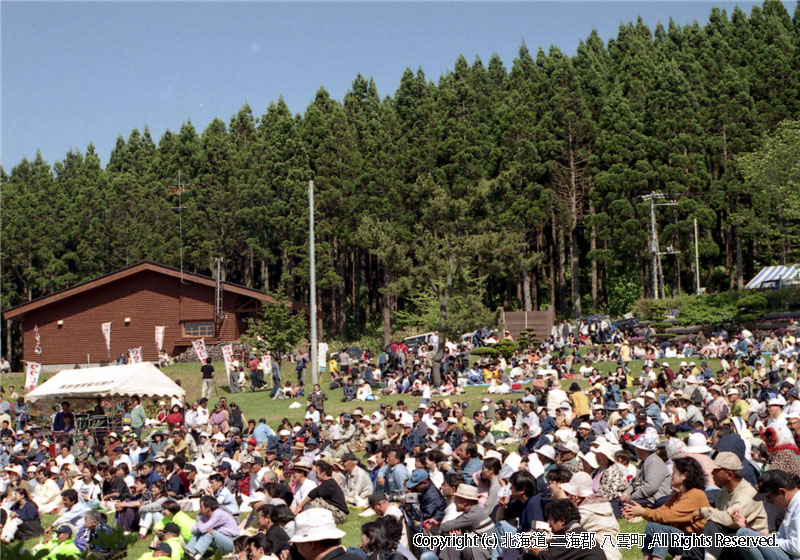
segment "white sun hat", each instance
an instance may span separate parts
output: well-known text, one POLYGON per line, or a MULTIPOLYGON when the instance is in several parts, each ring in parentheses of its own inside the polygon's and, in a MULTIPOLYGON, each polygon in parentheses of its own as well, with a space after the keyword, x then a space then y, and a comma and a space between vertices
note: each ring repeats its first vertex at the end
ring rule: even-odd
POLYGON ((332 539, 340 539, 346 535, 345 532, 337 528, 331 511, 321 508, 313 508, 302 512, 295 517, 294 522, 294 532, 290 542, 293 543, 314 542, 332 539))

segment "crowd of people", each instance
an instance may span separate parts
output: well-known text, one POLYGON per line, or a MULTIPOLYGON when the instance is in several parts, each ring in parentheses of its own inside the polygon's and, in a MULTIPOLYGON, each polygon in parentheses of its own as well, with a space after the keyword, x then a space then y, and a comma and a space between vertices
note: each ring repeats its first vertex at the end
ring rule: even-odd
MULTIPOLYGON (((247 418, 230 393, 209 400, 215 373, 210 362, 202 366, 203 397, 189 403, 178 397, 147 410, 136 396, 119 405, 127 421, 120 433, 101 434, 77 429, 72 408, 64 402, 47 430, 35 429, 16 414, 28 404, 15 393, 15 407, 0 399, 1 540, 39 539, 49 558, 76 556, 87 550, 104 560, 119 553, 107 540, 114 527, 151 545, 146 556, 197 559, 216 550, 246 560, 420 559, 495 558, 507 552, 523 558, 620 560, 620 549, 640 545, 647 560, 668 555, 710 560, 733 558, 784 560, 800 555, 800 497, 800 397, 795 369, 800 343, 794 321, 779 333, 719 332, 705 340, 662 346, 598 322, 595 331, 559 324, 548 339, 508 357, 470 359, 470 341, 430 341, 413 350, 396 341, 375 361, 369 356, 354 357, 342 350, 327 365, 332 378, 328 396, 318 384, 302 394, 305 410, 302 421, 247 418), (777 547, 683 546, 660 535, 764 535, 777 532, 777 547), (361 547, 342 547, 343 525, 356 514, 361 517, 361 547), (415 535, 477 535, 464 550, 449 541, 417 541, 415 535), (486 392, 479 405, 455 398, 468 385, 483 386, 486 392), (642 537, 621 532, 620 519, 645 523, 642 537), (333 401, 357 401, 345 413, 328 413, 333 401), (595 366, 605 358, 617 362, 613 371, 595 366), (57 514, 55 521, 43 523, 42 514, 57 514)), ((280 370, 273 377, 272 396, 281 396, 280 370)), ((299 361, 297 386, 303 386, 305 364, 299 361)), ((252 390, 267 383, 256 375, 252 390)), ((265 400, 264 415, 275 403, 265 400)))

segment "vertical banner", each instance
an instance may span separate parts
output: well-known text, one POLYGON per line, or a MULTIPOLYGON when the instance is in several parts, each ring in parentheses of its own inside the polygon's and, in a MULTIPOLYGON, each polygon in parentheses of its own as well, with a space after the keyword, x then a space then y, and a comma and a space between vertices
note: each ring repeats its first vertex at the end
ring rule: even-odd
POLYGON ((111 330, 111 322, 107 322, 102 324, 102 330, 106 345, 110 360, 110 352, 111 330))
POLYGON ((319 372, 325 372, 327 364, 327 356, 329 347, 327 343, 323 341, 318 344, 318 368, 319 372))
POLYGON ((205 363, 208 356, 205 344, 204 339, 200 338, 202 339, 197 339, 193 340, 193 345, 194 349, 197 354, 198 358, 201 362, 201 363, 205 363))
POLYGON ((271 357, 268 353, 264 353, 261 358, 262 365, 264 373, 265 379, 267 375, 271 375, 271 368, 272 364, 271 361, 271 357))
POLYGON ((221 348, 225 366, 226 370, 226 373, 230 373, 234 359, 234 353, 232 344, 228 344, 221 348))
POLYGON ((128 351, 130 359, 130 364, 138 364, 143 362, 142 353, 142 346, 137 348, 133 348, 128 351))
POLYGON ((28 362, 26 366, 26 376, 25 387, 27 391, 33 390, 38 384, 39 377, 41 372, 41 364, 38 363, 28 362))
POLYGON ((42 352, 41 341, 40 333, 38 328, 38 324, 36 324, 34 329, 35 337, 35 352, 39 355, 41 356, 42 352))
POLYGON ((155 326, 155 344, 158 352, 161 352, 163 349, 163 345, 165 326, 155 326))

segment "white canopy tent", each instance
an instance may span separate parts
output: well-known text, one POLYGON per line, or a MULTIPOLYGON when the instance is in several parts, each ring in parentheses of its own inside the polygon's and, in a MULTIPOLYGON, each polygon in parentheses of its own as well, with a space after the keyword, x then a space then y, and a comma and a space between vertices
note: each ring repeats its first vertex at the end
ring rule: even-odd
POLYGON ((82 369, 74 369, 62 370, 26 395, 25 400, 33 402, 41 401, 82 400, 94 400, 98 398, 141 396, 139 397, 179 397, 185 395, 185 391, 151 363, 143 363, 82 369))
POLYGON ((768 266, 762 269, 745 287, 747 289, 756 289, 760 287, 762 283, 772 280, 779 280, 782 282, 796 283, 800 278, 800 264, 785 266, 780 265, 774 266, 768 266))

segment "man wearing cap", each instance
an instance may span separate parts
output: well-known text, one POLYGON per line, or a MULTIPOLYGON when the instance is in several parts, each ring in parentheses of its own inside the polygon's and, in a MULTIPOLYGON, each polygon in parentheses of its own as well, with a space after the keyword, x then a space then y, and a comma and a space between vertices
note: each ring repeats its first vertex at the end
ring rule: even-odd
MULTIPOLYGON (((747 401, 740 398, 738 389, 734 388, 729 388, 726 393, 730 405, 729 416, 742 418, 746 421, 749 415, 749 405, 747 401)), ((800 411, 799 407, 798 411, 800 411)))
POLYGON ((332 512, 321 508, 312 508, 301 513, 294 519, 295 529, 290 542, 293 548, 289 558, 295 558, 299 557, 307 560, 360 560, 358 556, 347 552, 341 545, 341 539, 347 534, 337 528, 332 512))
POLYGON ((407 454, 412 454, 416 446, 420 445, 422 441, 418 433, 414 431, 413 421, 405 418, 401 423, 403 430, 403 434, 400 440, 400 445, 403 447, 407 454))
POLYGON ((430 481, 428 473, 425 469, 415 469, 406 483, 407 491, 419 493, 419 505, 421 512, 421 520, 430 522, 432 520, 438 523, 441 522, 447 503, 439 490, 430 481))
POLYGON ((580 452, 587 455, 591 450, 592 444, 596 441, 596 437, 589 422, 581 422, 577 429, 578 436, 577 438, 580 452))
POLYGON ((373 485, 369 475, 358 463, 358 459, 355 455, 348 453, 341 458, 342 464, 342 468, 345 478, 343 489, 347 503, 359 507, 365 507, 367 504, 367 499, 373 490, 373 485))
POLYGON ((344 414, 342 417, 342 423, 338 427, 338 432, 341 437, 342 443, 346 444, 353 440, 356 434, 356 428, 352 421, 352 416, 349 414, 344 414))
POLYGON ((309 491, 305 498, 297 504, 293 504, 291 509, 297 515, 307 507, 328 509, 332 513, 336 523, 344 523, 349 512, 343 491, 336 481, 332 477, 333 465, 325 461, 319 461, 314 464, 315 475, 319 482, 318 486, 309 491))
MULTIPOLYGON (((460 484, 454 496, 454 500, 457 510, 462 513, 459 517, 441 524, 441 534, 447 534, 453 531, 461 531, 462 533, 489 534, 494 531, 494 524, 484 508, 478 504, 478 492, 477 487, 466 484, 460 484)), ((438 553, 438 558, 446 560, 455 560, 465 558, 471 558, 475 560, 488 560, 492 555, 492 550, 485 547, 470 547, 470 555, 465 556, 465 551, 449 547, 441 549, 438 553)))
POLYGON ((307 477, 312 468, 313 464, 308 458, 302 458, 291 465, 291 478, 294 485, 293 493, 294 497, 291 506, 296 507, 305 499, 310 491, 318 485, 307 477))
POLYGON ((49 552, 44 556, 42 560, 53 560, 67 558, 78 558, 80 555, 80 551, 75 545, 72 525, 62 525, 56 529, 56 535, 50 542, 34 547, 32 552, 38 552, 44 550, 49 552))
MULTIPOLYGON (((798 496, 798 482, 795 477, 782 470, 768 470, 761 477, 759 488, 759 494, 766 497, 768 502, 780 508, 786 508, 786 514, 777 532, 777 547, 760 547, 738 548, 738 552, 745 560, 789 560, 800 556, 800 496, 798 496)), ((766 534, 747 527, 747 520, 741 511, 736 510, 730 515, 738 526, 737 536, 758 536, 766 534)))
POLYGON ((577 456, 580 451, 578 444, 573 441, 569 441, 562 444, 558 444, 555 448, 558 453, 556 464, 561 467, 563 467, 573 474, 583 470, 583 464, 577 456))
POLYGON ((641 466, 637 474, 623 495, 617 500, 611 501, 616 513, 619 513, 619 502, 625 502, 634 501, 643 506, 648 507, 655 505, 656 501, 671 494, 671 475, 666 465, 656 452, 656 439, 654 435, 647 433, 640 436, 631 443, 635 448, 637 457, 641 466))
POLYGON ((651 391, 646 391, 643 396, 645 404, 645 411, 647 415, 652 421, 659 433, 661 432, 662 421, 661 410, 656 401, 656 397, 655 393, 651 391))
MULTIPOLYGON (((712 473, 714 482, 720 489, 715 500, 715 507, 702 507, 696 514, 707 520, 702 534, 712 536, 718 533, 733 535, 740 528, 732 516, 735 512, 744 517, 748 528, 760 532, 768 530, 767 515, 762 501, 757 499, 755 488, 742 478, 742 463, 738 456, 731 452, 719 452, 714 460, 715 467, 712 473)), ((692 560, 715 560, 721 557, 723 549, 714 546, 703 549, 698 547, 684 551, 683 557, 692 560)))

